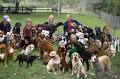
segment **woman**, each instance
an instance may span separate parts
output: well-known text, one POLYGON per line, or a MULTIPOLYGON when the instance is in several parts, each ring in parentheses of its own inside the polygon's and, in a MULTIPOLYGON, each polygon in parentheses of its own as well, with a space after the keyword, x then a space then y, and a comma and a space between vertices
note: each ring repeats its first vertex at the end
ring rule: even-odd
POLYGON ((26 21, 26 24, 23 30, 23 37, 25 41, 25 47, 30 44, 30 33, 33 26, 32 21, 29 17, 26 21))
POLYGON ((6 33, 11 31, 11 26, 10 21, 11 21, 8 15, 4 15, 2 19, 2 22, 0 24, 0 30, 4 32, 5 35, 6 33))

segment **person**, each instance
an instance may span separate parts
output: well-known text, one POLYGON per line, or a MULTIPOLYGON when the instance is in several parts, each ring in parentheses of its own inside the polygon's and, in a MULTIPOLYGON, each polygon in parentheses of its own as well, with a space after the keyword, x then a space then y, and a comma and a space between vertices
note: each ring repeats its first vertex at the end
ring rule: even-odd
POLYGON ((2 22, 0 24, 0 30, 3 31, 4 34, 6 34, 6 33, 11 31, 11 26, 10 22, 11 20, 8 15, 4 15, 2 19, 2 22))
POLYGON ((86 51, 85 47, 82 43, 77 41, 77 36, 75 34, 71 34, 70 37, 70 41, 67 45, 66 43, 66 46, 65 46, 68 51, 69 49, 69 56, 71 57, 72 54, 77 52, 77 54, 78 52, 80 56, 83 60, 83 64, 85 62, 87 66, 87 72, 89 69, 89 59, 91 58, 92 54, 87 51, 86 51))
POLYGON ((75 34, 71 34, 70 37, 70 42, 66 45, 69 47, 67 47, 69 51, 70 49, 70 58, 72 54, 76 52, 79 53, 79 49, 80 50, 84 49, 84 45, 80 42, 77 41, 77 36, 75 34))
POLYGON ((111 41, 112 43, 112 35, 108 32, 110 31, 110 27, 106 25, 107 26, 104 26, 103 30, 103 34, 105 34, 108 38, 110 43, 111 41))
POLYGON ((54 24, 54 19, 56 18, 52 15, 51 15, 48 17, 48 21, 43 24, 54 24))
POLYGON ((67 16, 67 20, 68 21, 64 22, 64 35, 67 36, 69 36, 67 35, 71 32, 72 28, 73 30, 75 26, 79 27, 81 24, 77 21, 72 19, 71 17, 72 16, 68 14, 67 16))
POLYGON ((30 33, 33 26, 32 21, 29 17, 26 21, 26 24, 24 28, 23 29, 23 37, 25 41, 25 47, 30 44, 30 33))

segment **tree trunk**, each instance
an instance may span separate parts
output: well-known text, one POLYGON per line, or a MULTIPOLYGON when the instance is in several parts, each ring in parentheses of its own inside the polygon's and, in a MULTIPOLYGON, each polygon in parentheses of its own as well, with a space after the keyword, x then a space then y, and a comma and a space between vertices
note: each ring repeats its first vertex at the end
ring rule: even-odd
POLYGON ((18 13, 19 9, 19 0, 16 0, 15 7, 15 12, 18 13))

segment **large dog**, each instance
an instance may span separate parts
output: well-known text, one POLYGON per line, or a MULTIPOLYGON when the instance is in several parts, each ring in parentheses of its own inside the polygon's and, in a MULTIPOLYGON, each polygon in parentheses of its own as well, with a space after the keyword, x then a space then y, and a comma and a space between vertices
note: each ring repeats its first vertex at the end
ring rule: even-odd
POLYGON ((81 77, 80 76, 80 74, 84 75, 84 78, 88 77, 87 76, 85 69, 81 60, 82 60, 79 54, 77 53, 73 53, 72 56, 72 61, 71 59, 72 63, 72 75, 77 74, 77 78, 81 77))
MULTIPOLYGON (((89 69, 89 58, 90 60, 92 55, 88 50, 87 52, 83 44, 80 43, 76 44, 78 43, 73 44, 77 47, 77 50, 83 60, 83 64, 85 62, 87 66, 87 72, 89 69)), ((71 51, 72 48, 74 51, 74 47, 72 47, 72 46, 69 42, 66 46, 66 51, 69 51, 67 52, 71 51)))
POLYGON ((110 58, 106 55, 105 55, 98 57, 97 55, 93 55, 91 58, 91 60, 93 64, 93 66, 95 70, 96 76, 104 76, 101 74, 106 74, 109 70, 110 72, 110 58))
POLYGON ((6 68, 7 66, 7 61, 13 59, 13 56, 14 50, 12 46, 14 45, 12 43, 11 45, 11 40, 13 40, 9 38, 11 38, 8 34, 7 32, 7 35, 4 35, 2 31, 0 31, 0 50, 1 48, 0 53, 0 61, 4 62, 6 68), (4 51, 3 52, 3 50, 4 50, 4 51))
POLYGON ((41 30, 46 30, 50 32, 50 38, 51 38, 53 33, 56 31, 59 26, 63 25, 63 22, 59 22, 55 24, 40 24, 36 25, 37 30, 40 26, 41 30))
POLYGON ((48 55, 52 50, 53 52, 53 47, 51 43, 47 40, 43 38, 40 38, 38 45, 38 46, 40 53, 40 57, 43 61, 44 59, 43 64, 47 64, 48 62, 48 60, 45 60, 49 58, 49 55, 48 55))

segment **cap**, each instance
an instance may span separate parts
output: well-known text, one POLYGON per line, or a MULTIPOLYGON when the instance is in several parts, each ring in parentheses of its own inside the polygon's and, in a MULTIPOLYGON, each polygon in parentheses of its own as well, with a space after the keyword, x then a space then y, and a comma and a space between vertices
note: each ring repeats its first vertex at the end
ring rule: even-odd
POLYGON ((9 22, 11 21, 11 20, 8 15, 4 15, 3 18, 5 20, 9 22))

